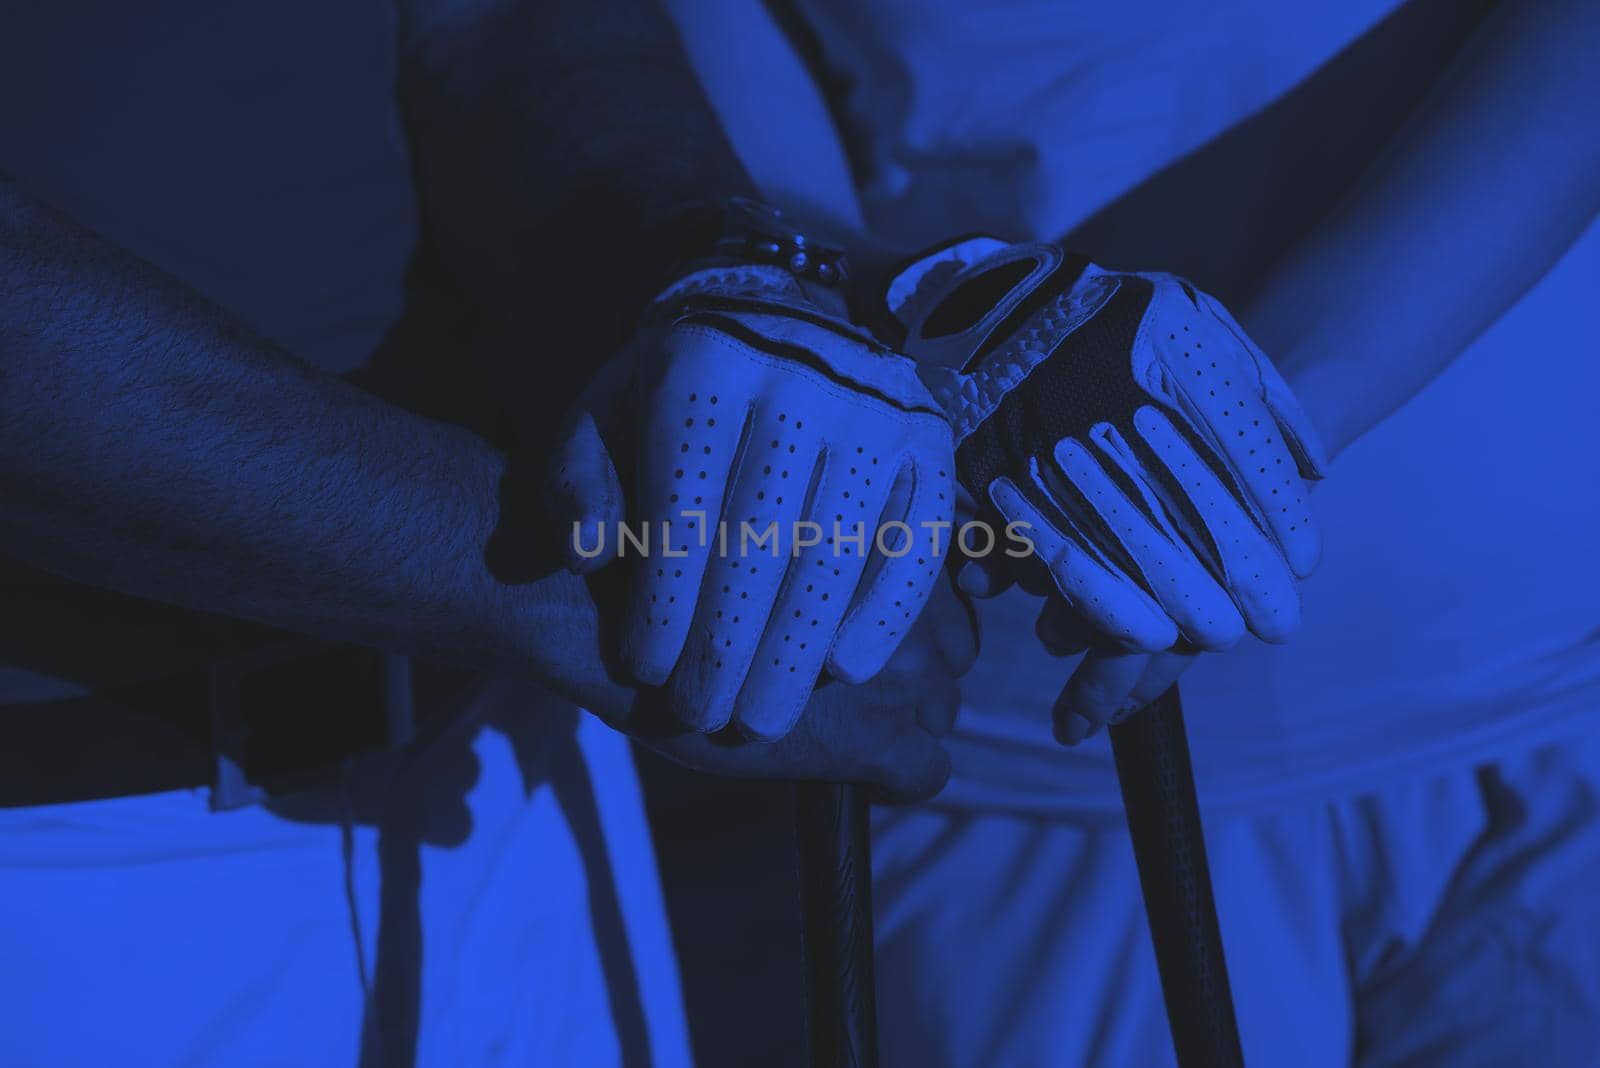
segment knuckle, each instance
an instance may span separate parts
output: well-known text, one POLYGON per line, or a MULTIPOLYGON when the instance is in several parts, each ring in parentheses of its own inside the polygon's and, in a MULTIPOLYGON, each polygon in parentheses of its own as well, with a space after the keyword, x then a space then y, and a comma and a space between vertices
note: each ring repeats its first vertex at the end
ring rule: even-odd
POLYGON ((894 748, 886 758, 876 762, 873 771, 873 781, 881 787, 887 800, 892 803, 906 803, 924 800, 937 794, 947 782, 951 773, 951 759, 943 747, 930 739, 925 738, 920 743, 908 741, 894 748))
POLYGON ((1120 704, 1124 696, 1119 687, 1113 686, 1098 678, 1092 677, 1076 681, 1072 693, 1072 707, 1076 711, 1087 716, 1101 717, 1120 704))

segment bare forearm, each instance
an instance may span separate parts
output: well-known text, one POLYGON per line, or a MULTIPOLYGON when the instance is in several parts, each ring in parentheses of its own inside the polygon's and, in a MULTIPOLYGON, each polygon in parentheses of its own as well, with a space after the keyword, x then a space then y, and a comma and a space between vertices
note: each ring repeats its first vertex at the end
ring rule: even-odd
POLYGON ((1240 317, 1289 378, 1335 452, 1347 445, 1414 395, 1537 281, 1600 210, 1600 125, 1594 122, 1587 102, 1600 98, 1600 69, 1592 60, 1600 46, 1600 10, 1582 0, 1527 0, 1505 5, 1490 16, 1437 87, 1339 210, 1281 264, 1240 317))
POLYGON ((594 608, 582 583, 562 573, 514 585, 497 578, 486 561, 506 461, 471 433, 417 417, 285 356, 178 283, 0 184, 0 550, 88 584, 331 638, 359 641, 467 666, 527 670, 600 707, 628 700, 600 666, 594 608))

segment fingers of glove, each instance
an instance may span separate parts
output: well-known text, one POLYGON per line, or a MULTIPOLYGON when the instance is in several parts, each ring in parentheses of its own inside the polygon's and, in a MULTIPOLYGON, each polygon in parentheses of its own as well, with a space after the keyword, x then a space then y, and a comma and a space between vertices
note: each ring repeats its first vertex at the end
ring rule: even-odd
POLYGON ((861 783, 873 786, 879 799, 898 803, 922 800, 935 795, 950 777, 950 758, 939 740, 906 715, 910 708, 902 702, 892 707, 878 700, 869 701, 844 692, 865 689, 834 684, 824 686, 795 731, 775 743, 750 741, 736 736, 692 733, 652 734, 638 740, 677 762, 700 771, 751 778, 803 779, 861 783))
POLYGON ((789 633, 774 655, 765 647, 773 632, 770 628, 753 658, 750 669, 735 699, 732 715, 734 723, 743 735, 756 741, 769 742, 779 740, 792 729, 803 713, 806 703, 822 672, 825 651, 814 643, 796 642, 789 633))
POLYGON ((1109 567, 1087 544, 1065 515, 1046 516, 1039 506, 1008 477, 1001 477, 990 486, 991 502, 1008 522, 1027 524, 1034 555, 1046 568, 1060 595, 1100 633, 1114 638, 1129 647, 1153 651, 1171 646, 1178 636, 1174 621, 1133 579, 1109 567))
POLYGON ((1054 735, 1059 743, 1070 746, 1078 744, 1128 709, 1131 695, 1152 660, 1151 654, 1095 648, 1088 652, 1064 687, 1053 708, 1054 735))
MULTIPOLYGON (((807 441, 805 451, 772 450, 768 464, 757 439, 742 463, 724 511, 727 523, 726 547, 718 531, 717 545, 707 564, 683 651, 668 683, 671 706, 682 723, 702 731, 719 729, 730 721, 741 692, 748 688, 746 707, 758 716, 753 735, 773 738, 789 728, 817 676, 805 654, 774 653, 759 661, 755 653, 769 630, 781 625, 795 633, 796 618, 775 619, 774 607, 792 563, 797 525, 818 458, 815 441, 807 441)), ((754 434, 782 441, 777 432, 758 418, 754 434)))
POLYGON ((638 554, 630 571, 629 610, 622 626, 621 663, 637 680, 648 685, 664 684, 677 662, 695 615, 702 581, 718 540, 724 497, 751 409, 742 398, 704 390, 697 379, 687 379, 672 367, 662 381, 640 442, 633 512, 636 521, 627 527, 645 539, 643 548, 625 543, 618 548, 622 555, 638 554))
POLYGON ((1150 367, 1157 380, 1146 383, 1154 394, 1167 398, 1202 439, 1211 444, 1296 573, 1306 575, 1314 566, 1321 546, 1309 513, 1307 487, 1282 432, 1261 393, 1255 358, 1225 325, 1178 292, 1175 283, 1157 289, 1162 311, 1146 327, 1160 359, 1150 367))
POLYGON ((613 461, 602 439, 593 414, 581 409, 574 417, 551 455, 544 488, 546 508, 550 519, 569 534, 564 540, 566 566, 574 573, 583 574, 597 570, 616 557, 618 538, 613 536, 626 517, 623 492, 613 461))
POLYGON ((1300 603, 1296 576, 1278 549, 1168 417, 1150 406, 1135 412, 1135 428, 1164 470, 1149 472, 1148 484, 1161 499, 1166 512, 1196 549, 1211 558, 1250 631, 1268 642, 1284 641, 1300 624, 1300 603))
MULTIPOLYGON (((865 680, 880 671, 919 615, 941 573, 954 507, 953 462, 934 445, 912 451, 908 472, 888 456, 880 458, 860 446, 830 458, 830 465, 844 468, 848 477, 865 479, 879 469, 895 471, 894 481, 910 487, 903 516, 875 512, 869 507, 857 507, 857 518, 866 521, 865 533, 871 556, 853 601, 828 653, 828 671, 846 682, 865 680)), ((848 516, 848 507, 834 510, 848 516)))
POLYGON ((1209 294, 1199 293, 1200 301, 1233 335, 1252 358, 1259 377, 1260 389, 1265 402, 1273 414, 1304 478, 1316 480, 1323 477, 1329 463, 1326 451, 1312 421, 1274 364, 1254 342, 1224 305, 1209 294))
MULTIPOLYGON (((871 529, 848 513, 871 510, 875 518, 892 492, 883 479, 861 474, 860 464, 841 463, 826 453, 795 487, 810 504, 807 520, 796 519, 792 552, 793 562, 768 620, 734 711, 735 720, 750 736, 770 740, 788 731, 799 717, 867 567, 869 533, 856 540, 849 528, 871 529)), ((764 478, 777 477, 780 487, 795 480, 782 478, 786 471, 763 464, 764 478)))
POLYGON ((949 757, 937 740, 952 727, 960 699, 958 683, 926 624, 920 622, 873 679, 857 686, 830 680, 818 688, 795 730, 777 745, 784 746, 794 741, 821 753, 827 766, 806 776, 874 784, 884 800, 913 801, 938 793, 950 774, 949 757))
POLYGON ((1151 519, 1153 512, 1137 507, 1084 444, 1069 438, 1058 442, 1053 454, 1057 467, 1099 517, 1102 524, 1138 569, 1158 605, 1190 640, 1206 649, 1226 649, 1244 634, 1244 621, 1230 597, 1190 549, 1151 519))

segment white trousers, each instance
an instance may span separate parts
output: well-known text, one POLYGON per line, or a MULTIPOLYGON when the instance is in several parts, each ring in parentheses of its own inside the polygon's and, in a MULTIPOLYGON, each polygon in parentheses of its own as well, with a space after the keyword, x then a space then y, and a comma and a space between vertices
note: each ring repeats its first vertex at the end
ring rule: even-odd
POLYGON ((490 689, 480 699, 500 704, 495 727, 468 717, 381 791, 352 777, 323 804, 211 813, 203 789, 0 812, 0 1063, 10 1068, 101 1068, 106 1065, 317 1068, 399 1064, 459 1068, 498 1065, 688 1064, 687 1035, 652 850, 627 742, 586 715, 516 707, 516 695, 490 689))
MULTIPOLYGON (((1593 1068, 1600 1043, 1600 741, 1592 737, 1354 798, 1207 821, 1205 832, 1246 1063, 1271 1068, 1486 1068, 1516 1065, 1593 1068)), ((878 994, 884 1063, 922 1068, 1164 1068, 1174 1061, 1126 827, 924 808, 881 809, 873 824, 878 994)))

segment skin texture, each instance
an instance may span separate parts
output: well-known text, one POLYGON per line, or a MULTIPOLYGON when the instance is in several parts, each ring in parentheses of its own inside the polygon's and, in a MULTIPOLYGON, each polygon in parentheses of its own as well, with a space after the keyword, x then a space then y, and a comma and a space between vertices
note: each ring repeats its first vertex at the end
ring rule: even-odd
MULTIPOLYGON (((402 61, 400 87, 425 198, 431 268, 466 305, 466 320, 495 323, 497 351, 485 354, 484 395, 499 398, 485 431, 511 451, 514 463, 537 467, 555 427, 568 432, 578 397, 626 392, 625 375, 608 383, 606 366, 636 332, 636 314, 662 287, 673 269, 670 220, 690 203, 756 192, 685 58, 674 27, 656 2, 628 0, 602 5, 556 0, 537 3, 464 5, 426 26, 402 61)), ((718 678, 693 680, 681 672, 671 680, 678 722, 710 729, 729 721, 767 740, 791 727, 799 695, 767 678, 730 707, 734 693, 716 692, 718 678)), ((676 462, 635 472, 632 445, 618 449, 623 501, 630 515, 665 515, 651 503, 671 491, 676 462)), ((666 682, 674 660, 638 638, 626 618, 607 636, 607 657, 618 651, 629 679, 653 685, 666 682)), ((675 595, 673 619, 688 619, 694 598, 636 583, 603 604, 605 608, 675 595)), ((662 411, 623 407, 620 412, 596 412, 605 437, 613 439, 611 423, 649 426, 662 411)), ((593 485, 605 481, 601 465, 579 463, 593 485)), ((783 401, 782 383, 771 383, 757 400, 783 401)), ((731 582, 711 576, 700 587, 701 598, 731 582)), ((736 516, 767 515, 770 502, 736 516)), ((804 494, 777 494, 795 507, 804 494)), ((733 432, 738 424, 723 417, 721 430, 733 432)), ((691 384, 670 399, 698 391, 691 384)))
MULTIPOLYGON (((627 346, 624 369, 602 371, 596 386, 620 379, 628 385, 586 392, 571 434, 557 451, 547 494, 557 530, 591 531, 592 556, 576 562, 588 573, 611 561, 628 575, 619 658, 632 679, 668 688, 677 721, 707 732, 732 724, 751 737, 772 741, 793 727, 824 667, 833 678, 859 683, 880 671, 925 603, 942 563, 923 524, 950 520, 954 465, 948 426, 928 397, 916 408, 847 388, 802 361, 766 353, 711 321, 665 325, 627 346), (911 541, 897 556, 874 556, 869 543, 885 521, 905 522, 911 541), (626 549, 622 528, 653 537, 626 549), (630 472, 625 493, 611 461, 630 472), (767 528, 765 548, 745 536, 767 528), (860 545, 843 541, 860 526, 860 545)), ((777 314, 746 317, 751 329, 768 329, 819 357, 849 358, 868 373, 898 367, 915 387, 911 366, 800 318, 777 314)))
POLYGON ((912 639, 875 689, 830 685, 812 725, 781 746, 672 733, 652 716, 658 696, 626 684, 607 661, 603 615, 591 586, 534 553, 537 490, 521 473, 541 460, 547 421, 627 334, 632 316, 672 258, 664 221, 690 196, 746 191, 746 184, 680 54, 670 27, 651 4, 629 0, 599 19, 582 3, 495 5, 490 14, 464 8, 414 41, 400 72, 427 219, 411 314, 423 343, 384 353, 362 381, 396 383, 406 407, 299 363, 181 284, 30 198, 8 178, 0 179, 0 552, 80 583, 328 638, 350 640, 470 668, 526 673, 675 758, 709 771, 870 782, 892 797, 922 796, 941 785, 948 765, 929 724, 945 723, 955 686, 930 632, 912 639))
MULTIPOLYGON (((1579 0, 1505 0, 1496 4, 1413 0, 1367 40, 1262 113, 1151 179, 1080 226, 1063 244, 1108 263, 1174 270, 1219 296, 1281 370, 1334 456, 1424 387, 1539 279, 1600 210, 1600 130, 1587 114, 1600 76, 1590 58, 1600 43, 1600 9, 1579 0), (1380 115, 1348 123, 1353 88, 1374 100, 1416 102, 1403 124, 1380 115), (1262 171, 1287 185, 1262 205, 1238 174, 1262 171), (1320 211, 1322 222, 1289 248, 1275 242, 1320 211), (1276 212, 1240 240, 1238 220, 1276 212), (1197 235, 1174 247, 1171 234, 1197 235)), ((1047 604, 1036 627, 1042 642, 1060 656, 1090 651, 1057 699, 1057 737, 1070 744, 1148 704, 1171 685, 1198 653, 1186 643, 1157 654, 1129 652, 1057 604, 1047 604)), ((866 291, 875 293, 907 260, 909 251, 860 234, 851 254, 866 291)), ((1040 576, 972 561, 959 573, 959 587, 976 598, 995 595, 1015 581, 1042 598, 1051 588, 1040 576)))
MULTIPOLYGON (((1308 238, 1279 262, 1253 297, 1239 304, 1239 320, 1280 367, 1334 456, 1421 390, 1541 277, 1600 211, 1600 129, 1582 104, 1600 95, 1600 72, 1591 59, 1600 43, 1600 9, 1579 0, 1526 0, 1493 10, 1410 119, 1341 203, 1308 238)), ((1176 680, 1195 654, 1185 648, 1148 656, 1095 647, 1069 683, 1057 707, 1058 732, 1071 742, 1150 702, 1176 680)), ((1084 647, 1082 636, 1057 620, 1040 623, 1061 650, 1084 647)))
MULTIPOLYGON (((506 459, 469 431, 417 417, 335 377, 312 370, 256 337, 184 286, 34 202, 8 182, 0 194, 0 484, 5 495, 4 548, 33 564, 91 584, 332 638, 354 640, 484 668, 523 658, 551 670, 593 640, 592 608, 582 583, 562 573, 518 589, 495 581, 484 560, 506 459), (568 623, 564 648, 547 649, 530 639, 538 627, 568 623)), ((601 675, 587 682, 601 695, 607 690, 601 675)))

